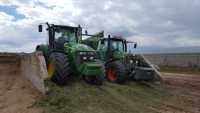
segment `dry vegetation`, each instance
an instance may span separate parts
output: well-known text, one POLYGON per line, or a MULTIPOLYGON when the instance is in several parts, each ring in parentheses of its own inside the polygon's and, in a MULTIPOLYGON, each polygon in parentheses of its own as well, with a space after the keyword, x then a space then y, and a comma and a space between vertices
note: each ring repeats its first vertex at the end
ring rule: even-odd
POLYGON ((40 93, 17 71, 19 66, 15 65, 0 65, 0 72, 1 70, 0 79, 0 113, 200 113, 200 76, 196 75, 188 74, 169 74, 164 73, 162 77, 164 82, 160 83, 155 83, 141 82, 129 81, 125 84, 121 85, 105 82, 103 86, 94 86, 86 84, 83 80, 74 80, 68 85, 64 87, 60 87, 49 81, 45 83, 49 87, 49 91, 46 96, 42 97, 40 93))

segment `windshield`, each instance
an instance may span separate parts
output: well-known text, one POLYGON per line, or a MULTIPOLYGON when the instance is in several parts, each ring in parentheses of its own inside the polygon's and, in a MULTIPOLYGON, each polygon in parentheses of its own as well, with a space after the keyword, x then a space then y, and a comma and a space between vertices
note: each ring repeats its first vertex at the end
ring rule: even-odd
POLYGON ((123 52, 124 51, 123 42, 121 41, 112 40, 111 47, 112 50, 123 52))
MULTIPOLYGON (((124 48, 123 41, 119 40, 112 40, 111 43, 111 47, 110 45, 111 49, 112 50, 117 51, 124 52, 124 48)), ((106 40, 101 40, 100 42, 99 40, 98 49, 99 50, 101 50, 106 51, 108 48, 108 41, 106 40)))
POLYGON ((55 32, 55 41, 62 42, 76 42, 76 32, 74 30, 68 29, 56 29, 55 32))

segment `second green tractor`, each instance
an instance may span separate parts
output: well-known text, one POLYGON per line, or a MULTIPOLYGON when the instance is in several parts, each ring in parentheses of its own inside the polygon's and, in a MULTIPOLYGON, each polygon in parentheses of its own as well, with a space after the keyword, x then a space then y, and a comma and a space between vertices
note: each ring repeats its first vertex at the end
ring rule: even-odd
POLYGON ((155 67, 142 55, 136 55, 130 52, 127 51, 129 50, 133 50, 138 45, 134 42, 128 41, 125 39, 121 37, 116 36, 112 37, 109 35, 108 37, 104 38, 104 34, 105 33, 101 32, 96 35, 91 36, 91 37, 84 40, 83 39, 83 43, 88 45, 94 48, 97 52, 99 58, 103 63, 105 67, 105 77, 108 81, 116 83, 123 83, 127 80, 154 81, 158 81, 161 79, 159 73, 155 67))

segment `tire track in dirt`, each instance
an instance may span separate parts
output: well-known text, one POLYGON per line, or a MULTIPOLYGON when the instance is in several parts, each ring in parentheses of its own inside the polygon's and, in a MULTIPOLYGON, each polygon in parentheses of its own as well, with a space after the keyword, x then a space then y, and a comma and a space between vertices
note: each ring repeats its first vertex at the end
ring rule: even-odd
POLYGON ((165 86, 168 88, 171 94, 171 95, 166 102, 163 102, 163 106, 161 107, 162 111, 161 113, 200 113, 200 75, 179 74, 169 73, 163 73, 163 75, 162 77, 164 81, 165 86))

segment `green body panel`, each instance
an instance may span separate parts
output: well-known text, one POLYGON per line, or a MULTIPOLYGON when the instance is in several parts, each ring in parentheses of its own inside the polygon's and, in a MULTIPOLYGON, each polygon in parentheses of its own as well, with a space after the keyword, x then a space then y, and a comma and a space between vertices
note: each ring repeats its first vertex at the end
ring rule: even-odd
POLYGON ((77 53, 80 52, 96 52, 95 50, 88 46, 83 44, 75 43, 65 43, 64 46, 64 52, 68 55, 69 59, 71 65, 74 70, 74 73, 77 73, 77 75, 85 75, 94 76, 102 74, 103 71, 102 68, 101 64, 95 61, 87 61, 79 62, 76 60, 78 56, 77 53))
POLYGON ((124 52, 117 51, 113 52, 113 54, 112 59, 115 60, 121 60, 125 58, 125 53, 124 52))
POLYGON ((78 68, 78 71, 81 72, 82 75, 94 76, 95 75, 103 74, 102 65, 98 63, 94 62, 89 62, 81 64, 78 68))
POLYGON ((68 50, 72 52, 80 51, 91 52, 89 51, 95 52, 95 50, 88 46, 83 44, 77 43, 65 43, 64 46, 64 50, 67 50, 68 52, 68 50))
MULTIPOLYGON (((122 60, 126 57, 126 53, 117 51, 115 52, 113 52, 112 59, 113 60, 122 60)), ((101 50, 97 50, 99 58, 101 59, 99 60, 106 61, 107 60, 107 56, 105 55, 107 55, 106 52, 107 51, 101 50)))

